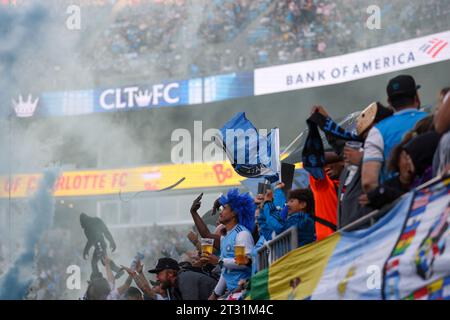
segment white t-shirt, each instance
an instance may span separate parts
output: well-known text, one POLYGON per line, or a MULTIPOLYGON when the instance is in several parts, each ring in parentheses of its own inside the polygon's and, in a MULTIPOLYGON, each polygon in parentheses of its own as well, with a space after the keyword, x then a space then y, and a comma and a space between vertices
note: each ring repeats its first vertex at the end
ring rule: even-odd
POLYGON ((375 161, 384 162, 384 140, 380 131, 376 127, 372 127, 369 132, 364 144, 364 151, 363 162, 371 161, 375 161))

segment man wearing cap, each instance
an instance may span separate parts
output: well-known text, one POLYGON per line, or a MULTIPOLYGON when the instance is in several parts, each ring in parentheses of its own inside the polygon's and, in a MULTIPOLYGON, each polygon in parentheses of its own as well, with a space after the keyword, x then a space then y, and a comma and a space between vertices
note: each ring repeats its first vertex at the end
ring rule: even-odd
POLYGON ((413 77, 409 75, 399 75, 388 82, 387 89, 388 101, 390 105, 395 111, 393 115, 383 120, 369 130, 368 136, 365 142, 361 180, 363 189, 366 193, 374 189, 381 183, 393 175, 393 173, 388 172, 386 164, 389 158, 391 151, 401 140, 404 134, 413 128, 416 123, 427 115, 426 113, 418 110, 421 104, 417 90, 421 86, 417 86, 413 77))
POLYGON ((207 300, 210 294, 216 286, 217 281, 210 277, 202 273, 192 271, 182 270, 176 260, 169 258, 160 258, 155 268, 149 271, 149 273, 154 273, 160 284, 161 290, 166 290, 169 300, 207 300))

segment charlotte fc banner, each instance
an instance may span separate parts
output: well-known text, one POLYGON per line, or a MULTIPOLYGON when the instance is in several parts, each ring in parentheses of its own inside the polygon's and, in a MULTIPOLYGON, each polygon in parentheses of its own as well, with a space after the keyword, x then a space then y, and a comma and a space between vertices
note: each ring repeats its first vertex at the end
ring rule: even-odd
POLYGON ((366 300, 393 299, 450 299, 450 208, 450 177, 425 189, 407 194, 387 213, 374 225, 368 229, 351 232, 338 232, 322 241, 294 250, 264 270, 252 277, 250 299, 290 300, 305 299, 362 299, 366 300))

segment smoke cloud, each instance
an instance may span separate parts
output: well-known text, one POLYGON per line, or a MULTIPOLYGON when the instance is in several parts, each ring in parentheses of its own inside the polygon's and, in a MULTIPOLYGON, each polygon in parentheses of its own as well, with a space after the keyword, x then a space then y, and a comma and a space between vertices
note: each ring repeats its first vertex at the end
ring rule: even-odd
POLYGON ((53 224, 54 208, 54 199, 52 195, 52 189, 58 176, 58 170, 53 168, 45 170, 44 172, 37 191, 29 202, 29 209, 32 214, 27 226, 25 235, 24 250, 14 264, 1 279, 0 290, 0 300, 4 299, 15 300, 22 299, 25 295, 34 275, 33 272, 35 251, 35 247, 41 237, 53 224))

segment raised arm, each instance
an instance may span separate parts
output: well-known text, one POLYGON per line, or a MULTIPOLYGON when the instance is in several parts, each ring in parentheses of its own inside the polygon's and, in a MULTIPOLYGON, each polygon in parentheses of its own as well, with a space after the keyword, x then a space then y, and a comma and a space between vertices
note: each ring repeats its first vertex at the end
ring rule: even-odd
POLYGON ((116 245, 111 233, 103 221, 102 222, 102 227, 104 236, 105 236, 109 243, 112 251, 114 252, 116 249, 116 245))
POLYGON ((375 189, 379 185, 380 179, 380 174, 384 158, 383 149, 384 151, 384 142, 380 132, 375 126, 369 132, 364 145, 364 151, 362 169, 361 174, 361 178, 362 188, 365 194, 375 189))
POLYGON ((201 252, 201 244, 198 238, 198 235, 192 231, 190 231, 187 236, 191 243, 194 245, 198 252, 201 252))
POLYGON ((141 261, 137 261, 136 267, 136 271, 134 271, 127 267, 123 266, 121 266, 129 275, 134 281, 140 290, 148 297, 155 300, 157 299, 156 293, 151 287, 148 281, 145 277, 143 273, 143 265, 139 262, 141 261))
POLYGON ((83 251, 83 257, 86 261, 88 254, 89 256, 89 252, 90 248, 93 246, 93 243, 89 240, 88 240, 83 251))
POLYGON ((129 274, 124 284, 117 289, 120 296, 122 296, 130 287, 133 280, 133 279, 132 275, 129 274))
POLYGON ((377 188, 379 184, 379 173, 381 169, 382 165, 382 163, 378 161, 367 161, 363 163, 361 174, 361 178, 362 188, 365 193, 368 193, 377 188))
POLYGON ((203 220, 198 214, 198 210, 201 206, 201 201, 203 194, 203 192, 202 194, 194 200, 190 210, 191 215, 193 219, 195 225, 198 230, 201 237, 214 239, 214 247, 218 250, 220 250, 220 236, 210 232, 207 226, 203 220))
POLYGON ((276 207, 282 208, 285 206, 286 202, 286 198, 284 193, 282 189, 284 187, 284 183, 278 183, 273 193, 274 194, 274 198, 273 202, 276 207))
MULTIPOLYGON (((115 279, 111 269, 109 256, 105 255, 103 260, 104 260, 105 267, 107 279, 111 286, 114 287, 115 285, 115 279)), ((112 287, 111 290, 113 289, 112 287)))
POLYGON ((269 190, 266 195, 262 212, 259 214, 262 214, 265 221, 267 227, 272 230, 277 234, 281 233, 285 227, 284 222, 280 215, 280 211, 276 208, 273 202, 273 194, 271 190, 269 190))

